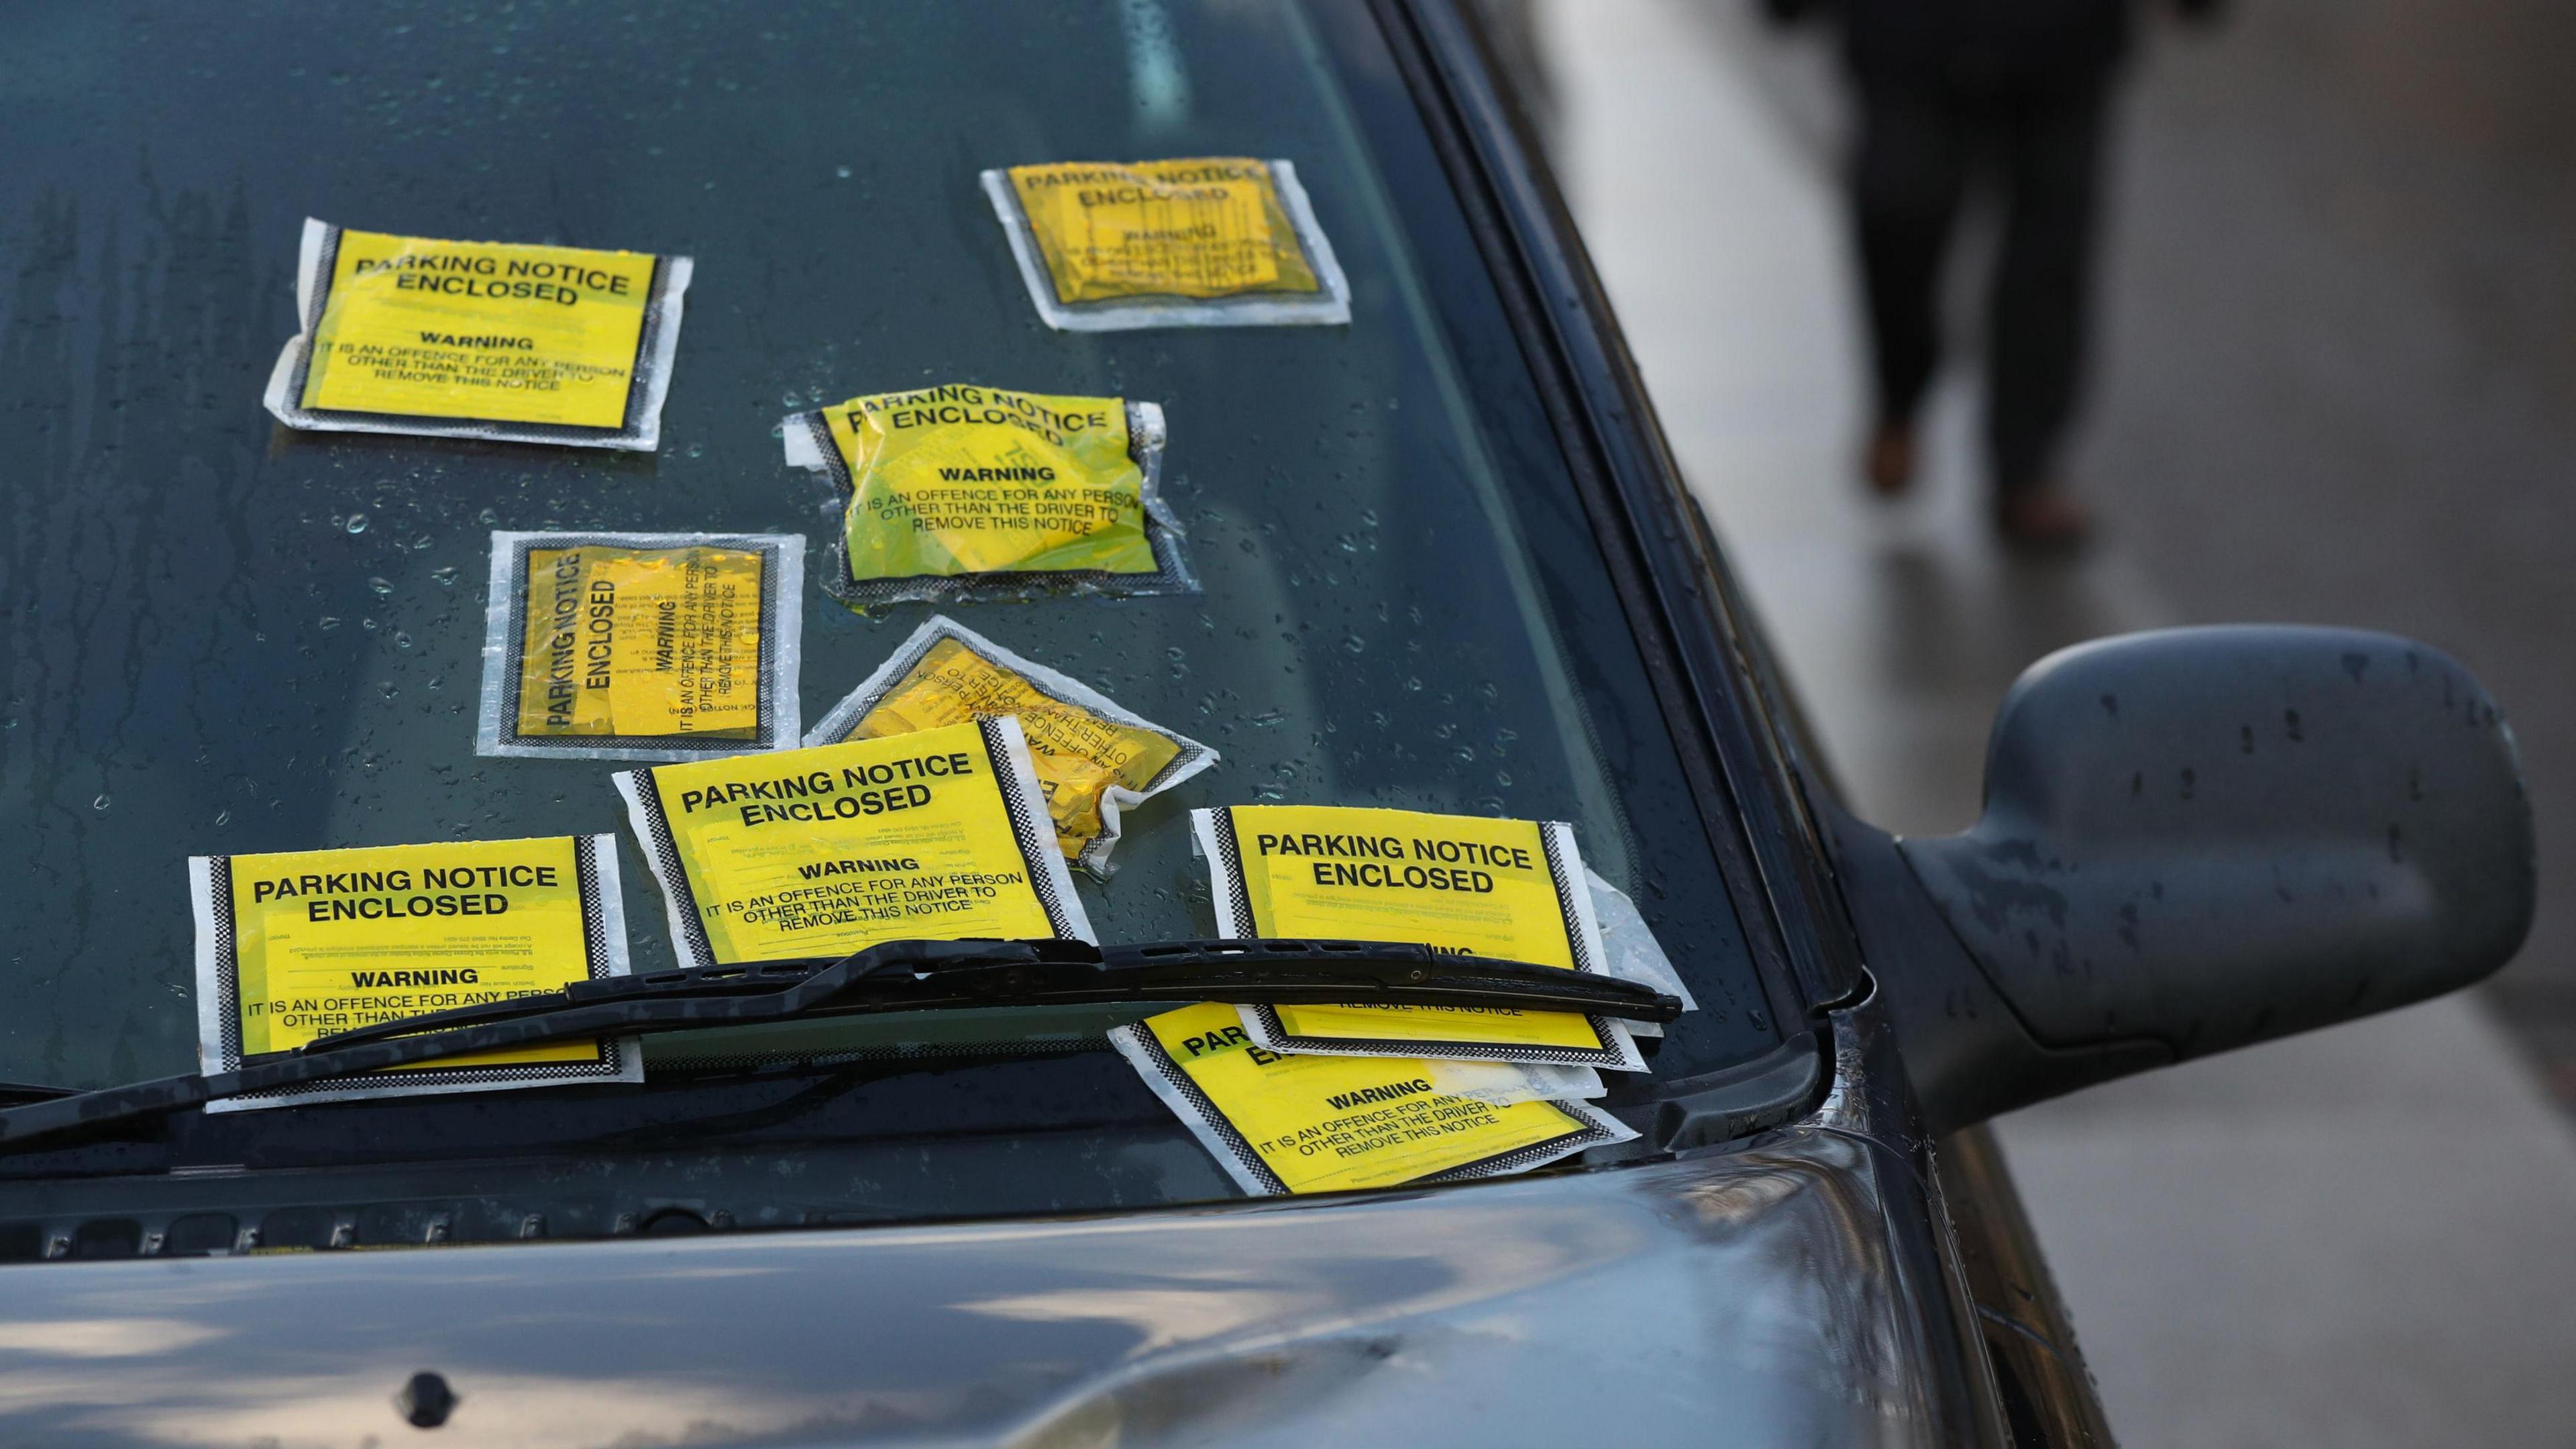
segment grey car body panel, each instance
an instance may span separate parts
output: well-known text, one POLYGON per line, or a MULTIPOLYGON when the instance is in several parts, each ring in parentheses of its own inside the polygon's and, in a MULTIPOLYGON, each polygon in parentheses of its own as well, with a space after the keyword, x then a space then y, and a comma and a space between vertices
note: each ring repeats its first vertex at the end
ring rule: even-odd
POLYGON ((1941 1382, 1953 1291, 1913 1240, 1937 1212, 1915 1167, 1866 1136, 1804 1124, 1740 1149, 1580 1173, 1374 1197, 1224 1206, 1129 1216, 571 1244, 30 1266, 8 1274, 9 1322, 0 1345, 0 1443, 356 1445, 410 1434, 392 1399, 415 1371, 442 1373, 461 1399, 443 1434, 479 1446, 1234 1443, 1697 1442, 1716 1432, 1732 1444, 1949 1445, 1987 1437, 1974 1404, 1941 1382))

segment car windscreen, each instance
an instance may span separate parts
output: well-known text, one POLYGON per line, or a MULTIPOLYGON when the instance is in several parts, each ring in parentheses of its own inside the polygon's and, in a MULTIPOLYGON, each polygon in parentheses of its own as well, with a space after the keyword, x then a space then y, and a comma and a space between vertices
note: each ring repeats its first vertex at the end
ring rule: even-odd
MULTIPOLYGON (((1657 1075, 1700 1073, 1754 1057, 1778 1038, 1635 634, 1510 322, 1367 9, 1319 0, 991 0, 987 3, 144 5, 70 0, 13 7, 0 53, 0 109, 13 159, 0 173, 0 674, 0 1079, 89 1087, 192 1069, 197 1033, 187 856, 616 832, 635 969, 676 965, 663 911, 602 760, 487 758, 475 750, 489 546, 496 529, 807 534, 819 561, 838 524, 830 489, 781 463, 781 417, 858 395, 950 382, 1159 402, 1169 422, 1161 489, 1183 531, 1197 594, 943 605, 970 628, 1220 752, 1221 764, 1128 813, 1114 878, 1076 884, 1103 941, 1210 936, 1213 908, 1186 814, 1195 805, 1346 804, 1570 822, 1587 864, 1635 901, 1699 1000, 1658 1047, 1657 1075), (306 217, 388 233, 646 250, 696 259, 657 452, 288 430, 259 406, 272 361, 295 326, 298 232, 306 217), (1290 158, 1350 282, 1348 325, 1058 332, 1037 316, 978 172, 1028 163, 1226 155, 1290 158)), ((956 1051, 887 1053, 841 1041, 823 1087, 767 1054, 750 1076, 670 1048, 644 1084, 278 1110, 189 1122, 127 1165, 342 1163, 483 1153, 626 1151, 794 1120, 805 1139, 935 1141, 1045 1132, 1068 1163, 1117 1134, 1169 1133, 1167 1115, 1088 1026, 1050 1031, 998 1019, 941 1028, 956 1051)), ((848 610, 806 583, 801 713, 814 720, 934 612, 918 602, 848 610)), ((979 1187, 924 1188, 919 1210, 973 1212, 1007 1205, 979 1187)), ((1200 1191, 1148 1173, 1077 1201, 1200 1191)), ((71 1153, 0 1163, 7 1174, 72 1170, 71 1153)))

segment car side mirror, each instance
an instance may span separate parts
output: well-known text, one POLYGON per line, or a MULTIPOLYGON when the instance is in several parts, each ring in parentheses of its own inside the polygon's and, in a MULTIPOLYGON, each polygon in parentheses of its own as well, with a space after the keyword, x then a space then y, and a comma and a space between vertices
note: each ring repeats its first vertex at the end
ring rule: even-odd
POLYGON ((2514 741, 2494 700, 2458 663, 2433 648, 2382 633, 2302 627, 2240 626, 2140 633, 2069 648, 2030 667, 2003 701, 1989 742, 1983 817, 1960 835, 1898 841, 1842 815, 1831 823, 1865 957, 1889 1009, 1928 1125, 1943 1131, 2116 1076, 2347 1020, 2451 991, 2492 973, 2518 950, 2532 922, 2536 884, 2532 822, 2514 741))

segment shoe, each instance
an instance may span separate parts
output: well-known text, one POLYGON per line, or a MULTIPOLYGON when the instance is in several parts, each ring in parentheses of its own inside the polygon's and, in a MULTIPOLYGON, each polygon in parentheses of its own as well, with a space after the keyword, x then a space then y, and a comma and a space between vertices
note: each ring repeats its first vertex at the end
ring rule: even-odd
POLYGON ((1913 480, 1917 465, 1917 447, 1914 431, 1909 423, 1882 422, 1874 430, 1866 446, 1864 461, 1864 477, 1871 491, 1882 498, 1893 498, 1905 492, 1913 480))
POLYGON ((2015 551, 2035 555, 2068 555, 2083 549, 2092 530, 2088 514, 2075 500, 2059 488, 2044 486, 2015 491, 1998 499, 1995 506, 1996 527, 2003 542, 2015 551))

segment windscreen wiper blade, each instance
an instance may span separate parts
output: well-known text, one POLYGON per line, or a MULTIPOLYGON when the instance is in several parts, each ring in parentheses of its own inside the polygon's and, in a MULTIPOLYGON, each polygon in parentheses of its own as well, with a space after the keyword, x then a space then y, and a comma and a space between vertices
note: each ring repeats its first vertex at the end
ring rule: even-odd
POLYGON ((53 1086, 0 1081, 0 1105, 55 1099, 79 1094, 76 1089, 53 1086))
POLYGON ((893 941, 842 956, 707 967, 574 983, 563 990, 406 1018, 320 1038, 295 1051, 254 1058, 236 1071, 178 1076, 0 1109, 0 1151, 52 1134, 200 1106, 205 1102, 463 1055, 586 1038, 635 1036, 831 1016, 968 1008, 1202 1001, 1273 1005, 1384 1004, 1560 1011, 1652 1022, 1669 1022, 1682 1011, 1678 998, 1625 979, 1506 960, 1438 953, 1418 944, 1298 939, 1175 942, 1099 947, 1076 941, 893 941))

